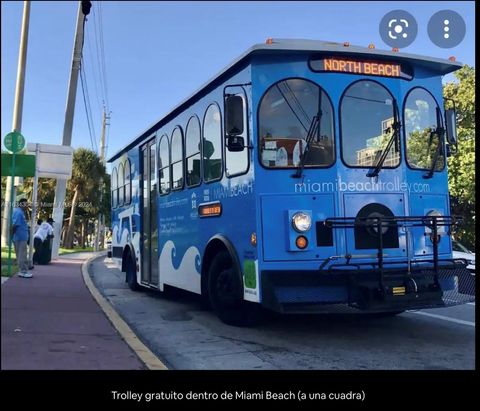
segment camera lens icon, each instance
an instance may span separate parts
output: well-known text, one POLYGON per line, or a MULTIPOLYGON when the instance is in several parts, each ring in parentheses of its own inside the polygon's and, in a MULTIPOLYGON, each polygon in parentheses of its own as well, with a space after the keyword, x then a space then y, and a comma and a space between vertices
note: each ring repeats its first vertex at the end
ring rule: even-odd
POLYGON ((382 19, 379 26, 379 32, 382 39, 386 44, 392 47, 401 48, 407 47, 409 45, 415 40, 418 32, 418 26, 414 17, 409 13, 403 10, 395 10, 386 14, 382 19))
POLYGON ((403 24, 398 24, 398 23, 397 19, 393 19, 389 21, 389 27, 392 27, 394 24, 393 30, 389 30, 388 32, 388 36, 392 39, 397 39, 397 37, 400 33, 403 38, 407 38, 408 34, 404 31, 404 27, 408 29, 408 21, 404 19, 399 20, 403 24))

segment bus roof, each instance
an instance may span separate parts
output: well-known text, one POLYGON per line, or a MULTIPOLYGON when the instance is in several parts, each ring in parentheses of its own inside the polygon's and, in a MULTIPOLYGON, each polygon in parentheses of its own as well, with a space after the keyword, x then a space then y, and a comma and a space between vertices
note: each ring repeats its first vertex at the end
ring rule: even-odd
POLYGON ((354 55, 366 57, 391 57, 398 61, 409 62, 422 67, 438 72, 439 75, 444 75, 454 71, 462 67, 462 63, 449 60, 406 53, 383 50, 373 49, 365 47, 350 45, 347 46, 342 43, 314 40, 298 39, 271 39, 268 42, 254 45, 246 51, 216 75, 208 81, 190 96, 175 107, 167 114, 146 129, 141 134, 122 149, 108 159, 108 162, 112 162, 146 138, 156 129, 161 127, 181 112, 195 101, 195 99, 206 93, 213 84, 223 79, 247 61, 251 55, 268 54, 291 54, 305 52, 331 52, 337 54, 354 55))

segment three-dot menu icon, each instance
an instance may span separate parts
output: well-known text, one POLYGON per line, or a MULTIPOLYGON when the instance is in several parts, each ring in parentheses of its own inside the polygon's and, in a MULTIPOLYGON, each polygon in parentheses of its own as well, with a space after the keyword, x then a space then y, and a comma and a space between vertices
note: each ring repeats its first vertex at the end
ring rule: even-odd
POLYGON ((452 10, 441 10, 433 15, 430 20, 427 28, 428 34, 432 42, 439 47, 444 48, 451 48, 457 46, 464 38, 466 31, 466 24, 462 17, 456 12, 452 10))
POLYGON ((446 19, 444 21, 444 38, 447 39, 449 38, 449 32, 448 34, 449 29, 448 25, 450 20, 446 19))

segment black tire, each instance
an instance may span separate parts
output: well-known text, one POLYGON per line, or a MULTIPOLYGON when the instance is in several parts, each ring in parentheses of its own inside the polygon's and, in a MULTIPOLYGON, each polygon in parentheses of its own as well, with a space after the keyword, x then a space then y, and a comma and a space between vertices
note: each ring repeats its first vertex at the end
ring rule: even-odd
POLYGON ((140 287, 136 279, 136 269, 134 261, 130 253, 129 253, 126 258, 126 281, 129 287, 132 291, 139 291, 140 287))
POLYGON ((209 269, 208 282, 208 293, 210 302, 212 307, 222 322, 230 325, 239 326, 251 326, 257 323, 260 319, 260 305, 243 300, 243 284, 240 276, 232 262, 230 255, 226 251, 222 251, 215 256, 209 269))

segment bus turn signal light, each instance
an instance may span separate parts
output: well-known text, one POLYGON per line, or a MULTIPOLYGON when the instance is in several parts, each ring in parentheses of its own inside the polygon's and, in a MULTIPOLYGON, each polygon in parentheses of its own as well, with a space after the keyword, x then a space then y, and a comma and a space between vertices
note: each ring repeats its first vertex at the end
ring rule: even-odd
POLYGON ((221 203, 217 202, 217 203, 204 204, 199 206, 199 216, 202 217, 210 217, 217 216, 221 215, 222 209, 221 203))
POLYGON ((296 243, 296 246, 300 249, 305 249, 308 245, 308 239, 304 236, 298 236, 295 243, 296 243))

